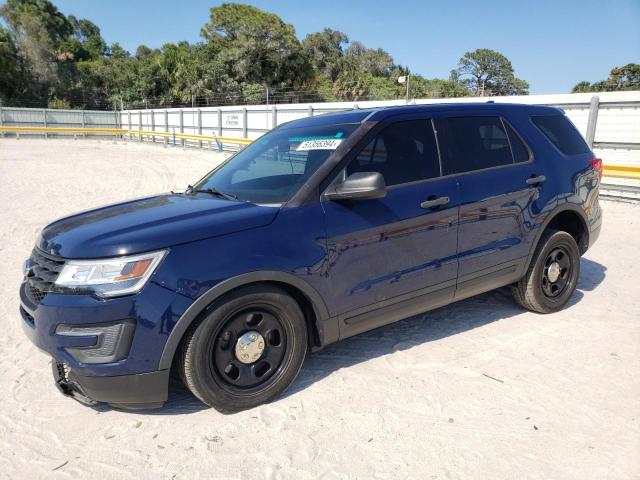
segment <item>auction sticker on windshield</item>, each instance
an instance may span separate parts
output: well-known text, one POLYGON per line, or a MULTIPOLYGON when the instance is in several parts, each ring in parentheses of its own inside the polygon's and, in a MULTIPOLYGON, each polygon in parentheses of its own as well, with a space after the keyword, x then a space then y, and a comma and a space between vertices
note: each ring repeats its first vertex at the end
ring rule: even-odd
POLYGON ((326 139, 308 140, 304 141, 297 147, 296 151, 322 150, 335 150, 339 146, 343 139, 337 139, 326 139))

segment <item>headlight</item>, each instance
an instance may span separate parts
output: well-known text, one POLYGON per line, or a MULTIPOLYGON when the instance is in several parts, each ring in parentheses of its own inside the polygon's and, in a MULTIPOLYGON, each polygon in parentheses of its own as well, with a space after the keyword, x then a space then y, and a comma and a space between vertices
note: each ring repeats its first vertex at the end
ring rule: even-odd
POLYGON ((56 287, 64 291, 69 290, 80 292, 92 292, 104 297, 110 297, 124 295, 138 292, 145 284, 167 252, 167 250, 118 258, 89 260, 67 260, 55 283, 56 287))

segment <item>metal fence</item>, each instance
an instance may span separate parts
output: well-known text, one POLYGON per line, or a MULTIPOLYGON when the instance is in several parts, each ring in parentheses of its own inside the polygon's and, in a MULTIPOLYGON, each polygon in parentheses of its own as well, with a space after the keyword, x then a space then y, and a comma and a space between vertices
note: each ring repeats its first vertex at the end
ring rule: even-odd
MULTIPOLYGON (((380 101, 263 105, 135 110, 116 112, 68 110, 34 109, 10 107, 0 107, 0 126, 76 127, 83 128, 118 128, 134 132, 123 136, 138 140, 193 147, 208 147, 212 144, 206 138, 222 137, 253 140, 276 126, 289 121, 309 116, 349 109, 399 105, 405 104, 404 100, 380 101), (161 132, 163 135, 140 135, 140 132, 161 132), (188 138, 189 135, 205 137, 204 141, 199 138, 188 138)), ((453 103, 487 101, 550 105, 562 108, 585 137, 596 153, 608 165, 640 167, 640 91, 627 92, 605 92, 595 95, 591 93, 503 97, 432 99, 417 99, 409 102, 413 104, 453 103)), ((230 150, 240 148, 243 143, 216 143, 230 150)), ((63 133, 28 132, 32 135, 60 135, 63 133)), ((105 135, 105 133, 88 133, 82 135, 105 135)), ((2 135, 15 135, 15 133, 2 133, 2 135)))
MULTIPOLYGON (((120 127, 131 130, 150 130, 208 136, 216 136, 254 139, 278 125, 295 119, 348 109, 399 105, 406 104, 401 100, 387 101, 347 102, 276 105, 257 105, 216 107, 134 110, 120 112, 120 127)), ((619 165, 640 166, 640 91, 628 92, 604 92, 596 95, 589 93, 579 94, 533 95, 508 97, 437 99, 417 99, 409 102, 413 104, 451 103, 489 101, 550 105, 560 107, 575 124, 599 156, 609 165, 619 165)), ((184 145, 200 147, 200 142, 185 140, 184 145)), ((224 148, 238 148, 226 144, 224 148)))
MULTIPOLYGON (((23 127, 66 128, 111 129, 119 128, 119 116, 118 112, 74 110, 40 109, 13 107, 0 107, 0 126, 23 127)), ((25 134, 51 136, 62 135, 61 133, 43 132, 24 133, 25 134)), ((94 132, 83 135, 97 135, 104 136, 104 134, 94 132)), ((16 134, 0 131, 1 136, 16 134)))

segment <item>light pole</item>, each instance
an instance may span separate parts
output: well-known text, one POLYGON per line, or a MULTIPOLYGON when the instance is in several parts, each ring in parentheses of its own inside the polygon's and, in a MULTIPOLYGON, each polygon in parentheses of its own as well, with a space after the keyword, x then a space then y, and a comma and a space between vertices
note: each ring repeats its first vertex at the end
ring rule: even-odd
POLYGON ((266 93, 266 123, 267 131, 269 128, 269 86, 267 85, 265 85, 266 93))
POLYGON ((406 89, 405 100, 408 105, 409 101, 409 92, 410 74, 408 70, 407 71, 407 75, 398 77, 398 83, 406 85, 406 89))

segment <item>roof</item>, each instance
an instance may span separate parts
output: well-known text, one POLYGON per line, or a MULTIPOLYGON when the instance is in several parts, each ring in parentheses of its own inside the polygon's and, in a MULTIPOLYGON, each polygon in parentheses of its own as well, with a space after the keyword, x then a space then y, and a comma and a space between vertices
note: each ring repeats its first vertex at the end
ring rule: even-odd
POLYGON ((375 121, 380 121, 394 115, 410 113, 449 112, 456 112, 460 114, 481 112, 486 110, 495 114, 517 111, 525 111, 529 114, 557 114, 563 112, 558 108, 540 105, 508 103, 478 102, 460 102, 458 103, 441 103, 379 107, 372 108, 348 110, 332 113, 328 113, 296 120, 283 124, 281 128, 294 128, 334 124, 360 123, 366 120, 375 121))

